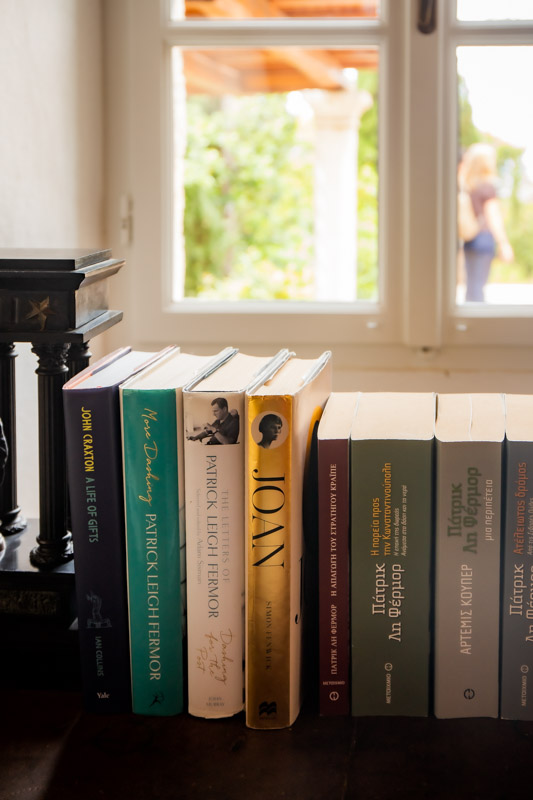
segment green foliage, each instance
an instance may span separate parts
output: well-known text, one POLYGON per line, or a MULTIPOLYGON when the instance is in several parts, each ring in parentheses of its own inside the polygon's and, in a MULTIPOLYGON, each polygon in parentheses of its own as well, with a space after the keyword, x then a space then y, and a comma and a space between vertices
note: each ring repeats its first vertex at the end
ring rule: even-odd
POLYGON ((358 77, 358 87, 369 92, 373 100, 371 108, 362 116, 359 133, 358 166, 358 202, 357 259, 357 299, 362 300, 377 300, 378 288, 378 123, 378 71, 360 71, 358 77))
POLYGON ((286 95, 272 94, 225 99, 194 97, 188 101, 189 142, 186 159, 185 182, 186 295, 235 299, 240 298, 268 299, 309 296, 310 279, 308 268, 312 258, 313 229, 312 184, 313 180, 312 153, 309 143, 296 137, 296 120, 285 111, 286 95), (231 102, 231 114, 227 116, 223 105, 231 102))
MULTIPOLYGON (((214 299, 285 299, 312 300, 314 296, 313 262, 314 258, 314 152, 312 142, 286 108, 287 94, 269 94, 232 97, 192 96, 187 103, 188 142, 185 163, 185 204, 184 225, 186 260, 185 296, 214 299)), ((358 297, 376 297, 377 277, 377 101, 363 118, 360 131, 359 168, 358 297)), ((377 95, 377 74, 360 72, 360 85, 377 95)))
POLYGON ((467 87, 463 77, 458 75, 459 124, 460 138, 460 144, 463 151, 476 142, 480 140, 480 135, 478 130, 474 124, 473 119, 472 107, 469 99, 467 87))
POLYGON ((504 216, 506 220, 507 235, 514 251, 514 262, 512 270, 510 264, 503 264, 501 268, 502 279, 506 282, 524 283, 533 281, 533 203, 514 203, 512 196, 504 204, 504 216))

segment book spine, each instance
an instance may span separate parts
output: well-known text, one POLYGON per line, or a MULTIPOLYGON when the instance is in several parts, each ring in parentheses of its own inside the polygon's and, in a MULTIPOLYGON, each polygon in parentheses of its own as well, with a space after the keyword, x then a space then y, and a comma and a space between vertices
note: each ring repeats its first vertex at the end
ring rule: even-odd
POLYGON ((501 659, 501 679, 500 716, 506 719, 533 721, 533 696, 530 676, 533 672, 533 494, 531 486, 533 463, 533 442, 511 442, 507 441, 505 525, 503 536, 503 569, 501 659))
POLYGON ((66 447, 75 565, 75 581, 78 613, 78 627, 84 707, 91 712, 126 712, 131 710, 128 619, 127 604, 121 442, 118 386, 93 391, 72 390, 64 392, 66 447))
POLYGON ((351 555, 352 631, 352 711, 354 715, 398 715, 425 716, 429 713, 430 627, 431 601, 430 590, 432 501, 432 467, 433 441, 352 440, 352 551, 351 555))
POLYGON ((437 446, 436 534, 435 665, 435 714, 439 717, 496 717, 498 713, 499 676, 500 544, 501 474, 502 444, 486 442, 439 442, 437 446))
POLYGON ((232 434, 227 443, 217 445, 215 437, 207 436, 203 442, 196 432, 200 423, 213 418, 212 402, 220 396, 216 392, 184 392, 186 489, 187 568, 188 707, 189 714, 209 718, 232 716, 243 709, 244 676, 243 669, 244 641, 244 433, 242 429, 244 395, 236 393, 224 393, 237 441, 232 434))
POLYGON ((122 408, 128 587, 133 709, 135 713, 153 715, 172 715, 183 711, 183 637, 181 596, 176 394, 175 390, 137 390, 125 388, 122 393, 122 408))
POLYGON ((318 443, 319 579, 319 712, 324 715, 346 715, 350 713, 350 591, 349 587, 350 523, 350 488, 349 443, 348 438, 327 440, 319 438, 318 443))
POLYGON ((294 564, 291 552, 291 506, 296 488, 291 485, 291 448, 292 398, 283 396, 249 396, 247 410, 246 517, 247 557, 246 592, 246 724, 253 728, 281 728, 292 724, 291 707, 292 645, 293 629, 299 625, 299 609, 293 608, 291 601, 291 583, 294 564), (267 415, 280 420, 280 436, 269 448, 261 445, 261 422, 267 415))

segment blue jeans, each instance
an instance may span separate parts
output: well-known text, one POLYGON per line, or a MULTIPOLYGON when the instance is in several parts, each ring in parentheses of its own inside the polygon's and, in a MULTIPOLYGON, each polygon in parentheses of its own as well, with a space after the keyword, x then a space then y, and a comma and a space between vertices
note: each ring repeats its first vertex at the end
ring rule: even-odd
POLYGON ((465 244, 464 249, 466 277, 466 295, 465 300, 473 302, 484 302, 484 287, 489 277, 490 267, 495 254, 494 240, 492 236, 489 232, 482 232, 473 240, 465 244))

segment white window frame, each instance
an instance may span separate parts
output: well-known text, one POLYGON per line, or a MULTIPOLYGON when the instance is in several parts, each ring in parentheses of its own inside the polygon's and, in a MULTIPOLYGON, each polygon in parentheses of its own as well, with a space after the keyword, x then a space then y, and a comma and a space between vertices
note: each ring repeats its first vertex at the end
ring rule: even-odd
POLYGON ((190 20, 181 25, 170 21, 169 0, 112 0, 104 5, 108 82, 108 224, 110 245, 127 260, 114 295, 125 312, 122 333, 133 345, 155 347, 171 341, 196 351, 230 343, 251 351, 278 345, 315 353, 328 346, 336 350, 337 365, 416 367, 432 359, 432 366, 462 366, 492 345, 491 364, 499 359, 503 368, 510 364, 506 346, 533 342, 533 309, 529 307, 455 307, 455 236, 456 90, 455 45, 488 40, 495 43, 533 42, 531 26, 501 24, 491 26, 455 22, 455 2, 439 3, 437 31, 427 36, 416 31, 418 0, 383 0, 381 21, 314 20, 302 23, 267 21, 210 21, 208 25, 190 20), (255 44, 343 46, 380 45, 379 175, 380 185, 379 212, 379 303, 373 304, 207 302, 199 301, 170 302, 172 255, 172 108, 170 94, 170 47, 215 44, 223 29, 226 44, 248 46, 255 44))
MULTIPOLYGON (((445 77, 443 88, 443 107, 450 109, 450 113, 442 116, 448 122, 448 128, 445 132, 446 149, 443 155, 444 170, 443 197, 448 197, 449 201, 442 212, 445 248, 449 248, 455 243, 456 219, 455 207, 457 155, 456 151, 457 111, 455 100, 456 94, 456 47, 471 45, 533 45, 533 24, 516 21, 460 22, 455 19, 455 3, 440 3, 444 14, 442 29, 443 73, 445 77)), ((450 345, 523 345, 533 341, 533 306, 529 305, 498 306, 482 304, 478 306, 455 305, 455 274, 451 268, 445 271, 443 299, 445 324, 443 331, 443 341, 450 345)), ((444 249, 446 259, 445 264, 452 264, 454 257, 452 250, 444 249)))

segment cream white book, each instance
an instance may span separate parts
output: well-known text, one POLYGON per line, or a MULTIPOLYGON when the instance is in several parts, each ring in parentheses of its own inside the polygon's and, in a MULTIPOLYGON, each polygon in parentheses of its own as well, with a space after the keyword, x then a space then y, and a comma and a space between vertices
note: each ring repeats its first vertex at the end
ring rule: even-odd
POLYGON ((243 710, 244 590, 244 399, 246 387, 268 367, 278 368, 289 356, 288 351, 281 351, 275 358, 246 355, 235 350, 231 358, 220 367, 198 376, 184 391, 185 465, 187 598, 188 670, 188 712, 193 715, 208 718, 231 716, 243 710))

